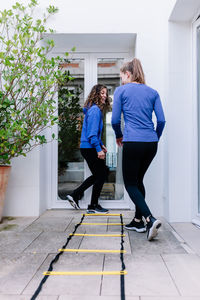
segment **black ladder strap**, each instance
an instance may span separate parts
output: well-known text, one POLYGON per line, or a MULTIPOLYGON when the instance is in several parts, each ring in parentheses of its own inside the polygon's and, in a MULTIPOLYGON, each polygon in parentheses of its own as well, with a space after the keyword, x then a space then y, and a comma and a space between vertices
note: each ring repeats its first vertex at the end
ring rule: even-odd
MULTIPOLYGON (((48 279, 49 275, 44 275, 44 276, 35 292, 31 298, 30 300, 35 300, 36 298, 39 294, 42 289, 43 286, 47 279, 48 279)), ((85 216, 84 214, 81 219, 80 224, 79 222, 76 226, 75 224, 75 228, 72 234, 72 235, 69 236, 65 244, 62 248, 65 249, 69 242, 73 236, 73 235, 76 231, 77 229, 81 224, 82 223, 85 216)), ((48 271, 52 271, 53 270, 53 266, 59 259, 59 257, 65 252, 59 252, 54 258, 51 262, 49 266, 48 271)))

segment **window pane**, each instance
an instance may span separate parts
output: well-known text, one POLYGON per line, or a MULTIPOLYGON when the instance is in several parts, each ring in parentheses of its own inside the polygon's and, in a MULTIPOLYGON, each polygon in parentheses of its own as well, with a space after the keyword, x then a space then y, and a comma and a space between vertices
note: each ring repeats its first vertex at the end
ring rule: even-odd
POLYGON ((199 56, 200 50, 200 27, 198 27, 197 30, 197 84, 198 102, 198 211, 200 214, 200 54, 199 56))
MULTIPOLYGON (((104 131, 102 140, 108 151, 106 155, 106 163, 109 168, 109 175, 107 181, 104 185, 101 194, 100 198, 103 200, 122 200, 124 193, 124 189, 122 175, 122 149, 117 147, 116 142, 115 135, 111 125, 111 120, 112 112, 108 112, 104 118, 104 131)), ((113 102, 113 96, 115 88, 120 85, 120 68, 123 62, 122 58, 107 59, 98 58, 98 83, 107 86, 109 94, 113 102)))
POLYGON ((63 198, 81 184, 84 179, 84 162, 79 149, 80 138, 82 118, 82 110, 84 99, 84 60, 76 59, 67 61, 63 65, 69 75, 75 79, 65 81, 64 86, 60 87, 58 95, 59 101, 58 100, 59 129, 59 133, 58 135, 60 140, 58 144, 58 194, 60 198, 63 198))

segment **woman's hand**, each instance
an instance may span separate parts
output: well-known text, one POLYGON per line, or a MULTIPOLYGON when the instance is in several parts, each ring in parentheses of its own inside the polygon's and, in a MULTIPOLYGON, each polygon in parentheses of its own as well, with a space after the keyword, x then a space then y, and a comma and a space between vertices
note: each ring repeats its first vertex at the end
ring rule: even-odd
POLYGON ((122 143, 123 137, 119 138, 118 139, 117 137, 116 142, 119 147, 123 146, 123 141, 122 143))
POLYGON ((97 153, 99 159, 105 159, 105 153, 102 149, 102 151, 98 152, 97 153))
POLYGON ((107 148, 103 145, 101 146, 104 153, 107 153, 107 148))

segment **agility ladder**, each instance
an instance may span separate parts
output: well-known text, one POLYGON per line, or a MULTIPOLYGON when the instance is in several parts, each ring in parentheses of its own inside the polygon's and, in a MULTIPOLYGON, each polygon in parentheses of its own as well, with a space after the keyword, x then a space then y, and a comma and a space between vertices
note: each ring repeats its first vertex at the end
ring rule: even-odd
POLYGON ((120 275, 121 300, 125 300, 125 284, 124 275, 128 274, 125 268, 124 258, 123 254, 127 252, 124 249, 124 241, 123 237, 125 237, 123 226, 123 219, 122 214, 83 214, 83 215, 79 223, 75 225, 73 233, 70 233, 68 238, 66 242, 63 246, 59 251, 51 262, 47 271, 43 273, 44 276, 35 292, 30 300, 35 300, 41 291, 44 284, 49 276, 62 275, 120 275), (120 253, 121 267, 121 271, 97 271, 85 272, 81 271, 77 272, 71 271, 67 271, 57 272, 53 271, 53 266, 59 259, 59 257, 65 252, 73 252, 104 253, 120 253), (69 242, 73 236, 107 237, 121 237, 121 246, 120 250, 87 249, 66 249, 69 242), (103 226, 104 225, 108 226, 109 225, 115 226, 120 225, 121 227, 121 234, 89 234, 75 233, 80 225, 92 226, 99 225, 103 226), (83 223, 85 216, 120 216, 121 223, 83 223))

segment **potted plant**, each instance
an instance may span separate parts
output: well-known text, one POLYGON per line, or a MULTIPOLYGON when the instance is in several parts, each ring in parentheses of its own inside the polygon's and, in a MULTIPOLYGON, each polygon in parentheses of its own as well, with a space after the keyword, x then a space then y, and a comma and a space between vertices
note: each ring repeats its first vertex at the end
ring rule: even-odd
MULTIPOLYGON (((20 156, 26 156, 26 153, 30 151, 37 146, 48 142, 42 130, 54 125, 57 121, 56 112, 56 96, 60 85, 67 80, 71 80, 70 75, 62 70, 63 57, 51 57, 49 54, 54 46, 54 40, 44 40, 45 33, 54 33, 51 29, 47 30, 47 19, 59 10, 51 4, 41 18, 34 18, 35 9, 38 5, 37 0, 31 0, 25 5, 17 3, 10 8, 12 9, 0 11, 0 114, 0 201, 3 201, 5 189, 8 177, 8 171, 12 158, 20 156)), ((0 208, 0 220, 1 216, 2 208, 0 208)), ((56 135, 52 134, 52 140, 56 135)))

